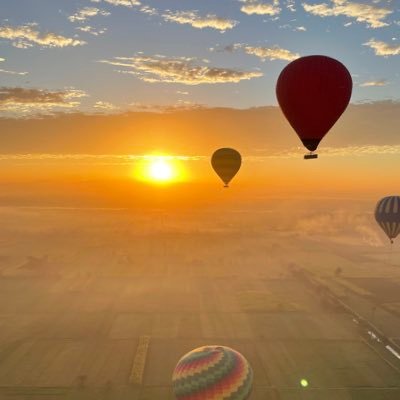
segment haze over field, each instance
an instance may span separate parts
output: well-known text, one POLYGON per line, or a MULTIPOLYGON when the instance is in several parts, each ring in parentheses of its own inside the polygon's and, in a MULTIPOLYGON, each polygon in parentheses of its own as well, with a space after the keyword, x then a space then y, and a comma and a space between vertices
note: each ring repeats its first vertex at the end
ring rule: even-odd
POLYGON ((387 241, 371 220, 370 201, 319 201, 279 199, 248 208, 237 203, 228 208, 176 211, 158 210, 143 212, 117 209, 1 208, 2 229, 0 238, 1 298, 0 307, 2 360, 0 370, 0 395, 7 399, 44 398, 88 399, 94 397, 103 399, 171 399, 170 376, 177 359, 192 348, 211 343, 224 343, 244 353, 254 369, 255 377, 252 399, 297 399, 301 398, 348 399, 380 399, 383 393, 390 400, 399 395, 398 361, 369 346, 348 313, 329 304, 300 278, 293 274, 293 268, 304 268, 347 298, 366 319, 375 311, 374 323, 394 340, 399 340, 398 294, 400 255, 396 248, 390 255, 387 241), (150 340, 140 385, 132 378, 133 370, 139 368, 135 355, 143 338, 150 340), (309 380, 309 389, 301 388, 300 379, 309 380), (342 270, 340 277, 335 273, 339 266, 342 270))

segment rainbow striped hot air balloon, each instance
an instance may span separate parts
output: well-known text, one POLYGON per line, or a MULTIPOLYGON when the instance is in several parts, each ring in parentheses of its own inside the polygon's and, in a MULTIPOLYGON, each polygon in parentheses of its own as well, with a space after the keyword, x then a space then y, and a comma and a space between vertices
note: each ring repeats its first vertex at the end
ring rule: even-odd
POLYGON ((188 353, 181 358, 175 368, 172 376, 173 388, 177 400, 244 400, 248 398, 252 389, 253 373, 251 367, 247 360, 238 352, 228 347, 222 346, 206 346, 196 349, 188 353))

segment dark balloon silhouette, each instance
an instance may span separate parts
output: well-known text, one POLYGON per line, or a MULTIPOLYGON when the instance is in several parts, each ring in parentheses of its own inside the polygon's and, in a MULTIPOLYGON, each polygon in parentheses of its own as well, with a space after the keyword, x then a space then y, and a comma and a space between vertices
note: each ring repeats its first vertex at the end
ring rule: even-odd
POLYGON ((246 359, 238 352, 228 347, 222 346, 206 346, 194 350, 188 353, 181 358, 175 368, 172 376, 173 386, 173 390, 177 400, 247 400, 252 390, 253 376, 252 368, 246 359))
POLYGON ((375 218, 377 222, 383 230, 393 244, 393 240, 397 237, 400 232, 400 196, 389 196, 381 199, 377 204, 375 211, 375 218))
POLYGON ((212 156, 211 163, 213 168, 217 174, 225 184, 224 186, 227 187, 229 183, 239 170, 241 166, 241 156, 239 152, 233 149, 229 148, 219 148, 212 156))
POLYGON ((277 81, 276 92, 278 102, 285 116, 302 141, 304 145, 311 153, 304 158, 317 158, 317 154, 312 154, 317 148, 320 142, 346 109, 350 100, 352 91, 352 79, 350 73, 342 63, 330 57, 318 55, 313 55, 300 58, 292 62, 283 69, 277 81))

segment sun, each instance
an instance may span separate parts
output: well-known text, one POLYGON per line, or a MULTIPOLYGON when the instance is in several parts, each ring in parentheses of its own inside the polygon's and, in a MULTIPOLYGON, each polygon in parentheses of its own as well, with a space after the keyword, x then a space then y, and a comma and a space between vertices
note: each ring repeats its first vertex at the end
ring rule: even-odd
POLYGON ((176 183, 185 181, 187 177, 186 171, 181 161, 178 156, 161 155, 157 154, 153 154, 149 155, 144 155, 134 168, 133 175, 137 180, 153 184, 161 184, 163 185, 176 183))
POLYGON ((172 165, 165 160, 161 159, 159 160, 155 160, 150 163, 149 168, 149 177, 153 180, 158 182, 162 182, 171 181, 173 177, 173 170, 172 165))

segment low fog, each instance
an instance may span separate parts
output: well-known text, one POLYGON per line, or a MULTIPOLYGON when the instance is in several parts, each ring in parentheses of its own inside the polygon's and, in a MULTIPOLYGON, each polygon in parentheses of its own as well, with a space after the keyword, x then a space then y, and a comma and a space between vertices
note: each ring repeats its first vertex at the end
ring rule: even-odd
POLYGON ((1 207, 0 212, 2 226, 0 237, 0 353, 0 395, 6 399, 172 399, 171 374, 178 359, 189 350, 207 344, 227 345, 239 350, 251 363, 255 375, 252 399, 379 399, 400 397, 400 362, 377 341, 373 341, 355 319, 353 312, 372 323, 396 345, 400 329, 400 254, 397 243, 392 249, 373 219, 371 200, 339 199, 312 200, 272 199, 258 202, 256 206, 242 204, 185 210, 166 208, 139 210, 125 208, 1 207), (148 343, 143 360, 136 356, 144 339, 148 343), (300 387, 300 379, 308 379, 309 388, 300 387), (346 304, 353 311, 343 308, 338 301, 346 304))

